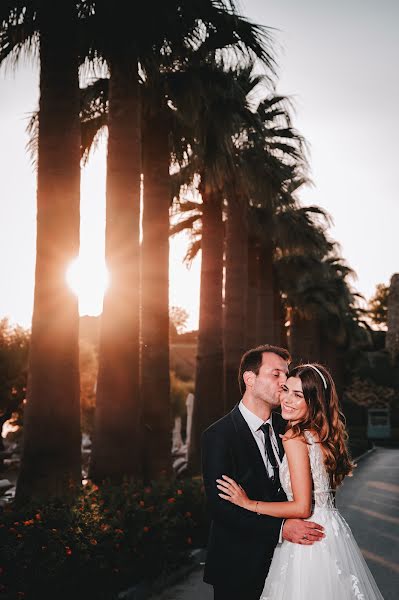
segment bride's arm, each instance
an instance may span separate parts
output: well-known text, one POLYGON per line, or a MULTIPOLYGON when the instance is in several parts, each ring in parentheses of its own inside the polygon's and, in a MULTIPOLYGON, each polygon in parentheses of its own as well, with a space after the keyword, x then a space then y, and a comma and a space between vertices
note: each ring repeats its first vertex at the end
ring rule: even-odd
POLYGON ((292 518, 307 518, 311 515, 312 499, 312 484, 310 464, 307 443, 300 437, 290 438, 289 434, 283 438, 283 442, 290 472, 291 484, 293 495, 293 500, 284 502, 267 502, 250 500, 243 489, 230 478, 223 475, 223 479, 217 479, 218 487, 222 492, 219 496, 250 511, 275 517, 292 518))

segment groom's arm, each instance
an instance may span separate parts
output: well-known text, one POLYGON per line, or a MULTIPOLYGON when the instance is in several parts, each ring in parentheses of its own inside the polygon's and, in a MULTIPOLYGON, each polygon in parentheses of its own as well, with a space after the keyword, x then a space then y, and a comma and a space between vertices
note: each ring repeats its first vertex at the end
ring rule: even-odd
POLYGON ((216 479, 220 479, 223 474, 234 477, 234 465, 230 447, 225 437, 216 431, 207 430, 202 437, 202 460, 204 484, 209 507, 212 518, 228 527, 242 532, 247 535, 253 533, 258 535, 261 531, 277 544, 282 519, 254 513, 237 506, 219 497, 219 491, 217 487, 216 479))

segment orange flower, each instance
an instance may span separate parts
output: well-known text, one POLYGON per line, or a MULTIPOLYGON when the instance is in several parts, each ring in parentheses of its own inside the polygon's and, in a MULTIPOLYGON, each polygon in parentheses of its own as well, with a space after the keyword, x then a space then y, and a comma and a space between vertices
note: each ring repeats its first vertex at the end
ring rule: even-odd
POLYGON ((97 540, 95 539, 91 539, 90 542, 91 545, 97 545, 97 540))
POLYGON ((145 504, 143 500, 140 500, 139 505, 142 507, 144 507, 145 504))
POLYGON ((149 532, 150 528, 146 526, 144 526, 143 529, 144 532, 147 533, 149 532))
POLYGON ((35 520, 31 519, 23 522, 24 526, 28 526, 33 524, 35 522, 33 521, 35 520))

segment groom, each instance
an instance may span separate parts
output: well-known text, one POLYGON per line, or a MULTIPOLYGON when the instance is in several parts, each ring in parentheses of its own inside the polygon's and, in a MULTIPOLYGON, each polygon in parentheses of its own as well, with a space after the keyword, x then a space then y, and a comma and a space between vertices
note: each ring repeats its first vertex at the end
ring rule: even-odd
POLYGON ((283 501, 287 499, 281 487, 278 468, 284 452, 280 436, 285 430, 285 422, 278 413, 271 411, 280 405, 280 391, 287 378, 290 357, 287 350, 272 345, 264 345, 248 351, 242 356, 239 373, 239 381, 242 399, 231 412, 212 425, 203 433, 202 442, 203 475, 208 504, 212 518, 204 577, 204 581, 214 586, 214 600, 259 600, 275 548, 281 538, 296 543, 311 545, 323 538, 322 527, 314 523, 297 519, 280 519, 247 511, 220 498, 215 480, 225 474, 231 477, 244 488, 250 498, 265 501, 283 501))

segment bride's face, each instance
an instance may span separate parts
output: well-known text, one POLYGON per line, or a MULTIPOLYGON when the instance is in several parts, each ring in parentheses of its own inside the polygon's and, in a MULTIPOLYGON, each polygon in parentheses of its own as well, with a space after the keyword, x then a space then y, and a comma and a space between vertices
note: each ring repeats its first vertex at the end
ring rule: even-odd
POLYGON ((281 401, 282 417, 293 424, 303 421, 306 417, 308 412, 308 407, 304 397, 301 379, 297 377, 290 377, 282 387, 282 390, 280 396, 281 401))

